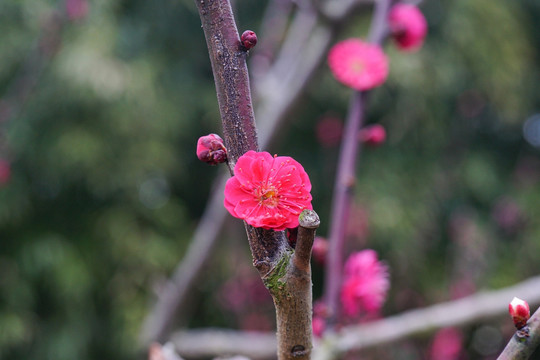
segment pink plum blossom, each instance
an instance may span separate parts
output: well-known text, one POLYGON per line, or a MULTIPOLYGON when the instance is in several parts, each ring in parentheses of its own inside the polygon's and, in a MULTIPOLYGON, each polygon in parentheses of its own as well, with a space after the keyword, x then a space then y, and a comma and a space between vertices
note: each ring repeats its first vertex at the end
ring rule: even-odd
POLYGON ((351 254, 347 260, 345 265, 344 280, 341 291, 341 301, 345 315, 356 316, 362 313, 375 314, 379 311, 386 297, 387 292, 389 288, 389 278, 387 266, 378 261, 377 254, 374 250, 369 249, 351 254))
POLYGON ((229 179, 226 184, 224 205, 231 215, 244 220, 252 226, 279 231, 289 228, 294 228, 299 225, 298 216, 305 209, 312 209, 311 183, 307 174, 300 163, 288 156, 273 156, 266 152, 249 151, 238 159, 234 169, 234 176, 229 179))
POLYGON ((427 33, 427 23, 425 18, 421 11, 414 5, 400 3, 393 6, 389 13, 388 19, 393 38, 400 50, 407 51, 414 51, 418 49, 422 46, 425 37, 427 33))
POLYGON ((436 333, 433 340, 430 350, 430 360, 451 360, 458 359, 460 354, 463 349, 463 336, 460 330, 455 328, 443 328, 436 333))
POLYGON ((388 60, 380 46, 367 43, 359 39, 352 38, 339 42, 331 48, 328 57, 328 63, 331 71, 336 79, 347 86, 360 91, 374 88, 384 83, 388 74, 388 60))

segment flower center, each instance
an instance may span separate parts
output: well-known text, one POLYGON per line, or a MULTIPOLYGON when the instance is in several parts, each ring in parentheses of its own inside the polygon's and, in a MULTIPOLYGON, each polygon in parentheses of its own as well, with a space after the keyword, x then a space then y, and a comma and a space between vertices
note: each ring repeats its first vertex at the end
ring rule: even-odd
POLYGON ((278 197, 277 190, 274 186, 267 188, 262 188, 264 187, 259 188, 257 192, 257 197, 259 200, 259 204, 268 207, 276 207, 279 201, 278 197))
POLYGON ((357 59, 351 63, 351 70, 357 74, 358 74, 364 71, 364 64, 361 60, 357 59))

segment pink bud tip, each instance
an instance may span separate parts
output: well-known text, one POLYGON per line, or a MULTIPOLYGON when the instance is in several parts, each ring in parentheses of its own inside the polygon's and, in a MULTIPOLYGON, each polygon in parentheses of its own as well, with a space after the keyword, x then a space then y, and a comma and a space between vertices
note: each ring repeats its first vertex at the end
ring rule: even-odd
POLYGON ((421 11, 416 6, 409 4, 404 4, 400 3, 393 6, 389 13, 388 19, 393 38, 400 50, 407 51, 414 51, 419 49, 422 45, 427 32, 427 23, 425 18, 421 11))
POLYGON ((227 150, 224 145, 222 138, 216 134, 210 134, 205 136, 200 137, 197 143, 197 148, 196 152, 199 159, 200 160, 207 163, 211 165, 215 165, 227 161, 227 150))
POLYGON ((519 330, 525 326, 530 317, 530 310, 529 306, 527 302, 516 297, 510 302, 509 307, 509 312, 517 329, 519 330))
POLYGON ((386 138, 386 133, 385 129, 382 125, 378 124, 367 126, 360 131, 359 136, 360 141, 361 141, 367 145, 372 146, 378 146, 385 142, 386 138))
POLYGON ((248 50, 254 47, 257 43, 257 36, 255 32, 250 30, 247 30, 242 33, 241 38, 241 42, 244 47, 248 50))

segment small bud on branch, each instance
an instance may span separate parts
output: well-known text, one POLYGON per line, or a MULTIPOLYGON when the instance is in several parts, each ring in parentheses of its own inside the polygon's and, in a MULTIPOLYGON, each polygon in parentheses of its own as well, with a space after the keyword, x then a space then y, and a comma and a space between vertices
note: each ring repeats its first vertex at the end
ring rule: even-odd
POLYGON ((197 149, 196 151, 198 159, 209 164, 214 165, 228 161, 227 160, 227 150, 224 145, 223 139, 216 134, 211 134, 204 136, 200 137, 197 143, 197 149))
POLYGON ((514 324, 518 330, 522 329, 527 323, 530 317, 530 310, 529 306, 527 302, 516 297, 510 302, 509 307, 509 312, 513 320, 514 324))
POLYGON ((255 32, 250 30, 247 30, 242 33, 241 38, 241 42, 245 49, 248 50, 254 47, 257 43, 257 36, 255 32))

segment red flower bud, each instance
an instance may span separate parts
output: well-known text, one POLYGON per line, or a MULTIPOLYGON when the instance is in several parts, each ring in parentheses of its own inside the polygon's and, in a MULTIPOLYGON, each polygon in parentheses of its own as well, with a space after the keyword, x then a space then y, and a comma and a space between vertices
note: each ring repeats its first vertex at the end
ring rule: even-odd
POLYGON ((254 47, 257 43, 257 37, 256 33, 250 30, 247 30, 242 33, 241 38, 241 42, 245 49, 249 50, 250 49, 254 47))
POLYGON ((359 138, 360 140, 367 145, 372 146, 376 146, 380 145, 385 142, 386 138, 386 132, 383 126, 379 124, 375 124, 373 125, 367 126, 361 130, 360 129, 359 138))
POLYGON ((197 144, 197 156, 200 160, 209 164, 214 165, 228 161, 227 160, 227 150, 224 145, 223 140, 221 137, 215 134, 211 134, 204 136, 200 137, 197 144))
POLYGON ((527 302, 516 297, 515 296, 509 305, 509 312, 517 329, 519 330, 525 326, 530 317, 530 310, 529 306, 527 302))

